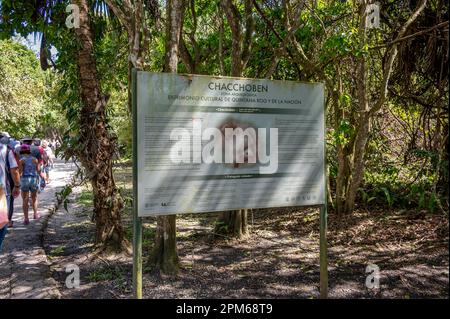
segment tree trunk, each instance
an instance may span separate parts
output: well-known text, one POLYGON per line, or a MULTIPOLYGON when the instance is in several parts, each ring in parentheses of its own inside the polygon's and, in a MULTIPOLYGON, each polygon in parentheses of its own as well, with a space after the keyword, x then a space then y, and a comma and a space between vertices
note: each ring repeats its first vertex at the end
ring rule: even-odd
MULTIPOLYGON (((350 213, 354 210, 357 193, 363 179, 364 169, 364 160, 365 150, 369 134, 369 129, 370 113, 368 92, 367 77, 366 58, 363 56, 358 58, 356 73, 356 86, 359 108, 359 114, 353 146, 353 159, 350 183, 348 186, 344 210, 346 213, 350 213)), ((366 1, 363 1, 360 5, 360 19, 359 34, 360 40, 365 44, 367 40, 366 29, 367 28, 365 20, 366 14, 366 1)))
POLYGON ((90 178, 94 196, 94 219, 96 226, 96 242, 103 245, 114 246, 118 248, 129 248, 125 239, 121 222, 121 214, 123 207, 123 201, 115 184, 112 171, 114 153, 117 139, 108 132, 107 120, 105 112, 107 98, 102 95, 97 75, 94 57, 94 40, 88 13, 89 7, 86 0, 73 1, 80 7, 80 27, 75 29, 76 36, 80 44, 77 59, 80 93, 83 104, 80 114, 80 148, 78 152, 78 156, 83 165, 87 170, 90 178))
MULTIPOLYGON (((176 215, 169 215, 167 216, 161 216, 157 217, 157 226, 155 239, 155 243, 151 257, 150 262, 161 270, 164 274, 177 275, 179 268, 179 261, 176 242, 176 215)), ((167 16, 166 43, 165 72, 173 73, 177 73, 179 45, 181 24, 182 0, 167 0, 167 16)))
POLYGON ((219 217, 219 219, 214 231, 215 232, 221 234, 227 234, 239 239, 247 235, 248 233, 248 221, 247 223, 248 215, 248 209, 240 209, 242 210, 223 212, 219 217))
POLYGON ((241 76, 242 70, 241 52, 241 47, 242 31, 240 21, 240 16, 239 12, 235 6, 233 5, 232 0, 222 0, 221 4, 226 16, 231 29, 231 76, 241 76))
POLYGON ((160 269, 164 274, 175 275, 179 272, 179 259, 177 251, 176 234, 176 215, 170 215, 168 216, 157 216, 157 226, 155 240, 155 244, 150 259, 150 263, 160 269))
MULTIPOLYGON (((345 207, 345 212, 352 212, 354 209, 357 192, 363 180, 365 150, 369 135, 370 129, 370 119, 383 106, 388 94, 388 87, 393 65, 398 52, 398 44, 394 44, 387 52, 383 69, 383 76, 380 88, 381 90, 380 95, 376 102, 370 107, 367 79, 368 73, 366 67, 366 61, 364 56, 360 57, 358 62, 356 87, 357 86, 359 109, 359 120, 356 132, 355 141, 353 147, 353 167, 351 179, 351 184, 349 187, 345 207)), ((422 0, 417 6, 415 11, 411 15, 404 25, 400 29, 394 41, 401 39, 405 34, 408 28, 417 18, 422 13, 426 6, 428 0, 422 0)), ((366 7, 367 1, 363 1, 360 5, 360 18, 359 37, 366 44, 366 27, 365 23, 366 7)))
MULTIPOLYGON (((348 145, 344 144, 337 140, 336 150, 337 148, 337 165, 338 163, 336 181, 335 204, 336 213, 340 215, 344 213, 345 209, 345 199, 349 178, 350 170, 348 145)), ((335 119, 334 128, 337 133, 340 129, 341 121, 345 119, 345 113, 341 104, 340 99, 344 93, 342 79, 339 67, 338 67, 335 81, 337 82, 337 91, 334 90, 334 82, 327 82, 327 87, 330 93, 334 109, 334 117, 335 119)))
POLYGON ((219 50, 218 54, 220 71, 221 75, 227 75, 225 74, 224 57, 224 49, 223 45, 224 37, 224 23, 222 15, 219 12, 219 46, 218 50, 219 50))
POLYGON ((336 181, 336 212, 339 214, 344 214, 345 210, 346 194, 347 194, 350 176, 350 164, 349 155, 344 146, 338 144, 337 149, 338 165, 338 169, 336 181))
MULTIPOLYGON (((251 0, 245 0, 244 5, 244 18, 243 20, 236 6, 234 5, 232 0, 221 0, 220 5, 224 12, 231 30, 232 41, 231 56, 231 76, 236 77, 241 77, 244 69, 249 59, 252 40, 252 33, 254 29, 254 23, 252 13, 253 5, 251 0), (245 30, 243 34, 241 24, 244 19, 245 30)), ((223 212, 219 217, 217 225, 214 231, 218 233, 224 233, 240 238, 248 234, 248 225, 247 220, 248 212, 247 208, 235 211, 223 212)), ((223 68, 221 63, 221 70, 223 68)), ((221 33, 221 37, 224 35, 221 33)))
POLYGON ((369 117, 364 113, 361 117, 359 125, 359 129, 356 138, 354 146, 353 167, 351 178, 351 183, 347 191, 347 195, 344 212, 350 213, 354 210, 355 206, 355 202, 358 190, 363 180, 364 168, 364 158, 366 145, 368 140, 369 132, 369 117))

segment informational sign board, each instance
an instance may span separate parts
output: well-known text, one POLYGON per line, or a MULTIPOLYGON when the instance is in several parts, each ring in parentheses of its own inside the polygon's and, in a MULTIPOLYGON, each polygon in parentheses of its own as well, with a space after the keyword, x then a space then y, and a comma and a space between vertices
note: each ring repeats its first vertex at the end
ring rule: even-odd
POLYGON ((137 161, 137 207, 139 216, 223 211, 247 208, 260 208, 325 204, 324 139, 324 93, 323 84, 204 76, 186 76, 163 73, 137 72, 137 104, 136 108, 137 146, 135 154, 137 161))

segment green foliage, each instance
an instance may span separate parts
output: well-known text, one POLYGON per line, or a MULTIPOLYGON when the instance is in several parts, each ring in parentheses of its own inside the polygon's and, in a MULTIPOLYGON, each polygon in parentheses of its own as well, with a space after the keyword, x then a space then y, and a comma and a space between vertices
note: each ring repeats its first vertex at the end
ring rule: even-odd
POLYGON ((45 90, 44 73, 40 69, 39 63, 33 52, 25 46, 13 40, 0 40, 0 110, 0 130, 5 131, 9 131, 11 135, 20 138, 26 135, 33 135, 45 109, 45 90))
MULTIPOLYGON (((435 212, 446 193, 444 185, 448 178, 448 158, 440 156, 441 151, 434 143, 435 135, 442 138, 448 130, 448 118, 441 116, 439 134, 436 105, 442 101, 448 102, 448 85, 443 84, 444 94, 439 96, 436 78, 435 66, 429 64, 434 61, 440 70, 447 70, 448 60, 437 63, 438 50, 432 45, 426 50, 427 42, 432 42, 427 34, 405 41, 406 49, 398 51, 401 58, 395 62, 386 105, 370 119, 370 134, 366 148, 364 181, 359 191, 360 199, 364 206, 379 205, 425 209, 435 212), (420 62, 412 66, 407 64, 408 55, 420 62), (414 43, 416 50, 408 50, 414 43)), ((357 72, 360 61, 367 61, 367 96, 370 106, 379 96, 387 47, 375 48, 381 44, 389 43, 414 9, 394 1, 381 1, 383 20, 380 28, 360 32, 359 5, 356 1, 322 1, 308 2, 300 16, 300 27, 294 34, 296 42, 301 45, 310 63, 319 67, 310 68, 296 49, 296 43, 290 42, 279 60, 273 78, 283 80, 331 82, 335 87, 327 87, 327 155, 332 192, 338 174, 337 151, 339 147, 349 152, 347 160, 351 160, 355 150, 351 143, 358 132, 358 124, 361 114, 357 72), (338 102, 329 96, 339 91, 338 102)), ((0 129, 19 135, 44 135, 51 129, 62 133, 66 160, 83 148, 84 139, 79 133, 81 103, 76 54, 79 44, 75 41, 74 32, 64 26, 66 1, 18 3, 4 0, 1 4, 0 36, 8 40, 14 33, 24 36, 34 32, 39 38, 44 32, 46 41, 56 49, 55 70, 41 71, 35 55, 24 46, 11 40, 0 41, 0 129)), ((94 50, 97 70, 102 92, 107 95, 107 124, 118 145, 117 161, 131 158, 131 120, 128 108, 128 38, 125 30, 113 15, 108 17, 93 12, 91 16, 94 33, 94 50)), ((187 50, 195 61, 196 73, 214 75, 229 75, 231 67, 231 32, 229 23, 215 1, 198 0, 188 3, 183 20, 182 36, 187 50), (224 24, 223 35, 223 74, 221 69, 219 51, 219 27, 222 20, 224 24)), ((288 32, 283 4, 289 5, 290 25, 298 1, 257 1, 264 17, 254 7, 253 14, 255 25, 250 48, 250 59, 242 74, 246 77, 263 77, 273 60, 274 54, 288 32)), ((164 24, 157 29, 153 21, 143 21, 150 25, 151 41, 145 60, 145 70, 159 72, 163 70, 165 46, 164 24)), ((442 9, 448 9, 448 5, 439 6, 433 1, 417 25, 410 25, 411 32, 433 26, 442 9)), ((188 68, 180 58, 179 73, 188 72, 188 68)), ((64 205, 70 191, 65 189, 60 195, 64 205)), ((163 2, 159 2, 162 13, 161 23, 166 22, 163 2)), ((234 1, 239 12, 243 13, 243 2, 234 1)), ((80 201, 87 204, 92 199, 82 194, 80 201)), ((433 41, 440 36, 432 36, 433 41)))
POLYGON ((374 200, 377 198, 374 196, 371 197, 364 189, 360 188, 361 198, 362 201, 366 207, 374 200))
POLYGON ((419 209, 426 209, 431 212, 435 212, 437 207, 437 203, 442 199, 439 198, 433 193, 429 191, 422 185, 412 185, 409 191, 407 196, 409 204, 411 204, 419 209))
POLYGON ((54 248, 49 252, 50 256, 54 256, 61 255, 65 250, 65 246, 59 246, 54 248))
POLYGON ((72 192, 73 190, 71 186, 69 185, 65 185, 61 191, 56 193, 56 195, 58 202, 63 204, 65 210, 68 211, 69 196, 72 192))
POLYGON ((123 279, 123 275, 120 269, 113 267, 106 266, 104 267, 98 268, 92 271, 88 274, 87 279, 91 282, 97 282, 115 280, 121 280, 123 279))
POLYGON ((77 203, 79 203, 83 205, 83 206, 90 207, 93 205, 93 194, 91 190, 84 190, 77 198, 77 203))
POLYGON ((381 189, 383 192, 385 196, 386 200, 387 203, 389 207, 393 207, 392 206, 394 202, 394 199, 391 193, 388 188, 384 187, 381 187, 381 189))
POLYGON ((225 222, 220 220, 216 220, 214 223, 214 228, 220 233, 228 233, 229 229, 229 224, 225 222))
POLYGON ((342 145, 346 145, 349 141, 351 137, 354 132, 354 130, 349 121, 345 120, 342 120, 337 130, 334 130, 332 134, 335 145, 341 144, 342 145))

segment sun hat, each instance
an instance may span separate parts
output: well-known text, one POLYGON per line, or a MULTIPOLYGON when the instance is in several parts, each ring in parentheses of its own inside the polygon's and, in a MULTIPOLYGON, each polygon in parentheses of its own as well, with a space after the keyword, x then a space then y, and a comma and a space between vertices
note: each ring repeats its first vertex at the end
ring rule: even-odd
POLYGON ((24 144, 28 144, 26 143, 31 144, 33 143, 33 138, 29 137, 25 137, 22 139, 22 143, 24 144))

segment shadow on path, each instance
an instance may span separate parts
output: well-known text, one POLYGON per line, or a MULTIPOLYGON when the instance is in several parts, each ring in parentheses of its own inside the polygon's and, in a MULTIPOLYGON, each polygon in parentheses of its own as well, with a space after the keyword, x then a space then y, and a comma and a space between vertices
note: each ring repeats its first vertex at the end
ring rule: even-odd
POLYGON ((31 204, 29 211, 30 221, 30 225, 24 225, 23 220, 22 199, 20 195, 15 201, 13 218, 14 222, 14 228, 9 228, 0 256, 0 299, 4 299, 13 298, 17 299, 28 298, 59 298, 60 294, 56 287, 55 281, 51 277, 48 260, 44 250, 41 244, 42 227, 47 217, 55 207, 56 203, 56 192, 60 191, 70 180, 72 174, 76 168, 74 164, 64 162, 60 160, 55 160, 54 168, 50 173, 50 182, 47 186, 38 196, 39 205, 38 210, 40 218, 36 220, 32 219, 33 215, 31 204))

